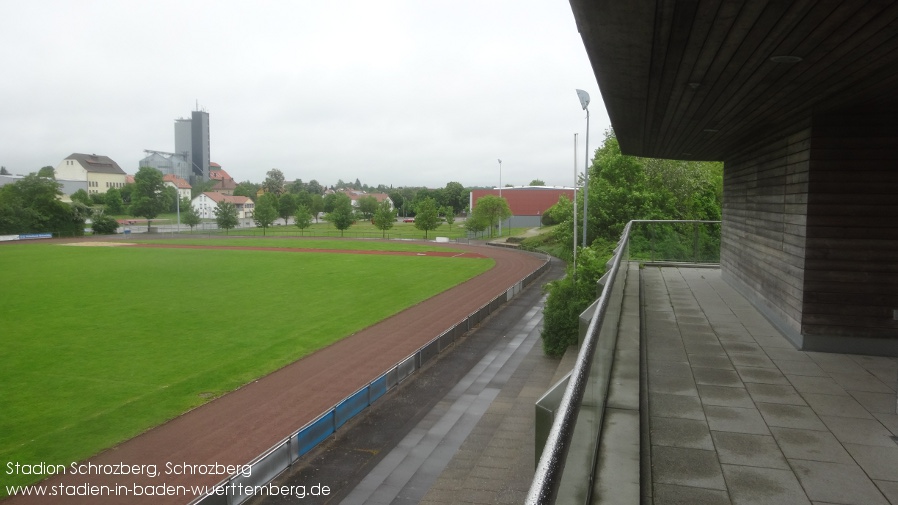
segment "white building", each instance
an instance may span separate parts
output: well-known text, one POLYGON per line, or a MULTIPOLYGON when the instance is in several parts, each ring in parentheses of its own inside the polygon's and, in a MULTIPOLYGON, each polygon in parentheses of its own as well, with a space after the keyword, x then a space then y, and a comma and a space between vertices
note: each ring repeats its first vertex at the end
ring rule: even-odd
POLYGON ((192 186, 185 180, 172 174, 163 174, 163 181, 166 186, 174 187, 178 193, 179 199, 184 199, 191 200, 191 192, 192 186))
POLYGON ((237 210, 238 219, 245 219, 253 217, 254 203, 250 198, 243 196, 226 195, 214 192, 204 192, 191 201, 191 205, 200 217, 204 219, 212 219, 216 217, 214 211, 220 201, 227 201, 233 203, 237 210))
POLYGON ((109 188, 122 188, 126 182, 126 174, 119 165, 108 157, 92 154, 73 153, 62 161, 55 169, 55 176, 57 180, 85 181, 87 185, 87 191, 91 194, 105 194, 109 188))

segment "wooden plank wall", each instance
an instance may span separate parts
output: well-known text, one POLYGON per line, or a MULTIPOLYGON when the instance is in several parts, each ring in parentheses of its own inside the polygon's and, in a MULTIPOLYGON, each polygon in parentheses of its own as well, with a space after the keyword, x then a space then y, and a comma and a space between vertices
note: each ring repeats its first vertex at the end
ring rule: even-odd
POLYGON ((745 154, 725 162, 724 175, 723 216, 721 251, 721 266, 724 277, 733 282, 757 305, 761 306, 780 326, 796 335, 800 334, 804 287, 806 212, 811 136, 810 126, 806 125, 795 133, 748 149, 745 154))
POLYGON ((898 322, 893 317, 893 310, 898 308, 898 125, 895 114, 854 112, 847 114, 836 114, 814 120, 811 141, 811 155, 807 217, 807 237, 802 332, 807 339, 817 336, 898 340, 898 322))

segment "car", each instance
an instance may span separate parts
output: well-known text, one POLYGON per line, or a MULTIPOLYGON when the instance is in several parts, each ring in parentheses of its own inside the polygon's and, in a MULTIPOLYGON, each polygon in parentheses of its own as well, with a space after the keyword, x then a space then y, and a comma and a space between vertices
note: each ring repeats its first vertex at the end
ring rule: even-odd
POLYGON ((402 221, 405 223, 414 223, 414 218, 407 218, 402 221))

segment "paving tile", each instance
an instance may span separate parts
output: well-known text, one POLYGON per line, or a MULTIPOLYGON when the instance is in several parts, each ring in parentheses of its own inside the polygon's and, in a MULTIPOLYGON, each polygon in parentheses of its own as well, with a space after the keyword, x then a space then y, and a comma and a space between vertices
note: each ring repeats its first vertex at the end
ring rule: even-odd
POLYGON ((658 361, 652 361, 647 364, 647 372, 650 379, 654 379, 662 377, 691 377, 692 375, 690 363, 686 361, 668 361, 664 362, 658 361))
POLYGON ((649 395, 650 416, 681 418, 688 419, 705 420, 705 417, 701 402, 698 396, 677 395, 669 394, 653 393, 649 395))
POLYGON ((793 347, 786 348, 780 347, 769 347, 761 345, 767 356, 774 360, 804 361, 809 362, 813 362, 804 352, 798 350, 793 347))
POLYGON ((831 373, 830 377, 847 391, 854 391, 884 393, 894 393, 893 389, 891 388, 874 375, 868 373, 864 374, 851 374, 831 373))
POLYGON ((898 414, 893 414, 873 413, 874 417, 882 423, 893 435, 898 436, 898 414))
POLYGON ((653 505, 692 505, 696 504, 709 505, 731 505, 728 493, 722 490, 716 490, 697 487, 690 487, 656 483, 653 487, 653 505))
POLYGON ((729 406, 736 407, 753 408, 755 405, 747 391, 741 387, 734 387, 698 384, 697 387, 703 405, 729 406))
POLYGON ((759 412, 754 408, 727 407, 706 405, 704 408, 708 423, 709 428, 713 431, 723 431, 756 434, 769 434, 768 428, 759 412))
POLYGON ((811 504, 792 470, 788 470, 732 465, 722 465, 724 475, 733 504, 773 505, 786 504, 811 504))
POLYGON ((823 421, 837 439, 844 444, 849 443, 855 444, 877 446, 892 447, 896 444, 892 439, 892 434, 877 419, 861 419, 844 417, 824 416, 820 416, 821 421, 823 421))
POLYGON ((652 417, 650 422, 651 426, 651 445, 691 448, 710 450, 715 450, 707 424, 704 420, 699 420, 675 418, 652 417))
POLYGON ((648 389, 650 393, 675 394, 693 396, 697 396, 697 391, 694 380, 691 376, 687 377, 671 376, 656 376, 655 378, 650 377, 648 383, 648 389))
POLYGON ((789 465, 776 442, 773 436, 713 431, 711 435, 717 452, 719 461, 723 464, 733 464, 771 468, 790 469, 789 465))
POLYGON ((756 403, 775 403, 797 405, 807 405, 801 397, 791 385, 748 383, 744 385, 756 403))
POLYGON ((857 391, 851 391, 850 393, 868 412, 873 413, 892 414, 896 412, 896 396, 893 392, 885 393, 881 393, 857 391))
POLYGON ((654 482, 664 484, 672 484, 721 490, 726 488, 715 451, 657 446, 653 446, 651 458, 653 467, 652 477, 654 482))
POLYGON ((891 447, 868 446, 853 444, 844 444, 846 449, 871 479, 880 480, 898 481, 898 444, 891 447))
POLYGON ((889 503, 876 486, 857 465, 825 462, 798 460, 790 460, 796 475, 801 483, 810 499, 816 501, 854 505, 885 505, 889 503))
POLYGON ((771 349, 780 349, 795 350, 795 347, 785 338, 780 335, 775 335, 755 334, 753 331, 752 334, 756 342, 766 350, 771 349))
POLYGON ((829 431, 825 424, 821 421, 817 415, 811 408, 806 406, 765 403, 756 403, 756 406, 761 413, 769 427, 780 427, 822 431, 829 431))
POLYGON ((743 382, 788 385, 792 385, 784 374, 777 369, 773 368, 767 368, 740 366, 735 366, 736 370, 743 382))
POLYGON ((892 481, 879 481, 873 480, 879 489, 892 504, 898 504, 898 482, 892 481))
POLYGON ((755 367, 772 368, 776 368, 776 366, 772 360, 763 354, 738 353, 734 352, 728 352, 731 360, 734 365, 750 366, 755 367))
POLYGON ((684 346, 688 355, 691 354, 704 354, 720 356, 726 358, 727 355, 724 349, 717 343, 694 343, 684 340, 684 346))
POLYGON ((734 368, 727 355, 723 352, 720 354, 702 354, 698 353, 688 354, 689 364, 694 367, 713 368, 718 369, 733 370, 734 368))
POLYGON ((772 359, 775 364, 784 374, 829 377, 828 373, 822 369, 815 363, 809 363, 805 361, 798 361, 778 359, 772 359))
POLYGON ((819 415, 835 416, 868 419, 873 419, 873 417, 860 403, 850 396, 804 393, 802 396, 811 408, 819 415))
POLYGON ((726 341, 721 343, 721 346, 729 353, 740 353, 761 355, 766 357, 766 354, 761 347, 761 346, 754 342, 732 341, 726 341))
POLYGON ((796 459, 853 464, 852 458, 839 441, 830 432, 787 428, 770 427, 770 429, 784 455, 790 459, 796 459))
POLYGON ((830 377, 809 376, 786 374, 786 376, 795 389, 800 393, 816 393, 832 395, 847 395, 848 393, 837 383, 830 377))
POLYGON ((735 370, 728 370, 713 368, 693 367, 692 372, 696 385, 701 384, 736 387, 742 387, 742 382, 738 374, 735 370))

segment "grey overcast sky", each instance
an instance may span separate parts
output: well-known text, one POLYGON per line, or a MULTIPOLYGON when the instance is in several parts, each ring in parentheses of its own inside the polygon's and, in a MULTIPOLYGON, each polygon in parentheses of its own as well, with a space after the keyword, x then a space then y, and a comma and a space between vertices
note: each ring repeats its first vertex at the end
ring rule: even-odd
POLYGON ((55 166, 73 152, 105 154, 133 175, 145 150, 174 150, 174 120, 199 107, 210 114, 211 158, 238 180, 261 182, 269 168, 282 169, 287 179, 316 180, 329 186, 339 179, 377 185, 441 187, 453 180, 468 186, 496 185, 499 181, 498 159, 502 159, 502 184, 523 185, 540 178, 550 185, 572 185, 574 165, 574 133, 579 133, 579 166, 583 165, 586 118, 574 90, 581 87, 592 95, 589 151, 593 151, 610 124, 567 0, 234 1, 133 0, 0 0, 0 164, 16 175, 33 172, 46 165, 55 166))

